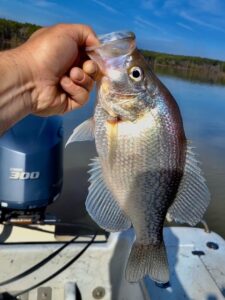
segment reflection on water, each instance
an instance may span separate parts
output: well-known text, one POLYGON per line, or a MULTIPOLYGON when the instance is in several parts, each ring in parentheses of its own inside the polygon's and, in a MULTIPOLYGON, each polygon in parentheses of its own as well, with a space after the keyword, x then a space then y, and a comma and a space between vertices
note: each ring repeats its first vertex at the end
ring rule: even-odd
MULTIPOLYGON (((191 140, 196 147, 196 151, 199 155, 199 159, 202 163, 202 168, 205 174, 212 197, 212 201, 206 215, 206 219, 211 229, 225 237, 224 215, 225 213, 225 87, 221 86, 190 82, 175 78, 166 76, 160 76, 160 78, 172 93, 180 106, 187 138, 191 140)), ((65 205, 70 208, 70 213, 79 211, 79 207, 75 204, 79 202, 84 202, 87 192, 87 186, 85 186, 87 178, 86 172, 89 159, 95 155, 94 146, 84 143, 85 144, 71 145, 65 152, 65 177, 64 192, 62 196, 57 205, 65 205), (84 170, 79 178, 78 173, 70 170, 80 169, 84 170), (65 191, 69 185, 72 192, 65 191), (77 176, 74 179, 73 175, 77 176)), ((94 93, 91 100, 86 107, 68 114, 64 117, 65 131, 66 140, 73 128, 80 123, 92 115, 94 103, 94 93)), ((84 212, 84 208, 82 208, 82 215, 84 212)))

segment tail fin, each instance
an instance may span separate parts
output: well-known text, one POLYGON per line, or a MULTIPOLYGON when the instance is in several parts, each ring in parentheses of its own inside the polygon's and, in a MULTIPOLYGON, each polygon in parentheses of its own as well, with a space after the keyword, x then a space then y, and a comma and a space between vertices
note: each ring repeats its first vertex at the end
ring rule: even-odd
POLYGON ((136 282, 143 278, 145 275, 149 275, 155 282, 165 283, 169 281, 169 271, 167 257, 164 243, 162 240, 162 243, 158 245, 144 245, 137 242, 133 244, 126 268, 126 280, 130 282, 136 282))

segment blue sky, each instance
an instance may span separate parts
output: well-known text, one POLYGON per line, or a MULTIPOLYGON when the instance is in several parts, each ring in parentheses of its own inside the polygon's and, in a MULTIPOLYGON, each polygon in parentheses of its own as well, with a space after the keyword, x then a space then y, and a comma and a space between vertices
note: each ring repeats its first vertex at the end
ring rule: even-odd
POLYGON ((43 25, 50 25, 61 22, 72 23, 83 23, 91 25, 98 34, 125 29, 132 30, 136 34, 139 47, 147 49, 170 53, 189 55, 194 55, 225 60, 225 0, 131 0, 129 1, 115 0, 30 0, 0 0, 0 17, 43 25))

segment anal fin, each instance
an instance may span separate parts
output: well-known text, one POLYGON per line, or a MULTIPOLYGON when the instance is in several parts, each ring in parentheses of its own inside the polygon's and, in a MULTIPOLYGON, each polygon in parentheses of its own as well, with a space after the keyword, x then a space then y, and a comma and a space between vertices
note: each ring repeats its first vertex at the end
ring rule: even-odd
POLYGON ((91 164, 90 163, 91 168, 89 172, 91 177, 89 179, 90 183, 88 196, 85 203, 87 211, 92 218, 99 226, 107 231, 122 231, 127 229, 131 227, 131 222, 121 209, 118 204, 115 200, 112 194, 105 184, 104 179, 102 175, 102 169, 98 157, 94 159, 91 164))
POLYGON ((169 209, 167 215, 168 221, 175 220, 176 222, 187 223, 193 226, 200 222, 209 204, 210 200, 210 194, 201 170, 193 152, 190 146, 188 145, 186 155, 186 160, 183 177, 182 178, 176 197, 173 203, 169 209))

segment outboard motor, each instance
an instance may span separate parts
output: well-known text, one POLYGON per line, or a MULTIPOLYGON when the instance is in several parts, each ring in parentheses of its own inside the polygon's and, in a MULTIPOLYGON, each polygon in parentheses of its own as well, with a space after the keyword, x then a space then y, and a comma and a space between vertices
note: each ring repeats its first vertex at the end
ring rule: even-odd
POLYGON ((51 203, 57 199, 61 192, 63 180, 63 134, 62 119, 59 117, 53 117, 43 118, 31 115, 19 122, 0 138, 0 222, 13 223, 42 223, 45 217, 45 208, 51 203))

